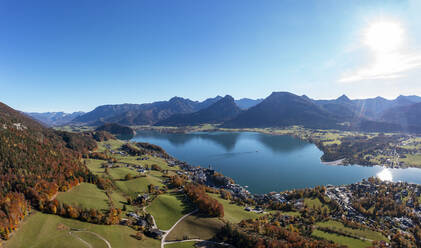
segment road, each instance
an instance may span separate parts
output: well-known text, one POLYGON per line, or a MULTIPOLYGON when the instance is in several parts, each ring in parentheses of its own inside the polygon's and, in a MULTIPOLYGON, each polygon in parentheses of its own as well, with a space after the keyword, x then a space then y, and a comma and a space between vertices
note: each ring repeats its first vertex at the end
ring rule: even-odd
POLYGON ((183 216, 168 230, 160 230, 164 232, 165 232, 163 236, 162 235, 161 244, 161 248, 164 248, 166 243, 165 240, 168 234, 175 228, 177 224, 183 220, 185 218, 199 211, 198 210, 198 209, 195 210, 183 216))

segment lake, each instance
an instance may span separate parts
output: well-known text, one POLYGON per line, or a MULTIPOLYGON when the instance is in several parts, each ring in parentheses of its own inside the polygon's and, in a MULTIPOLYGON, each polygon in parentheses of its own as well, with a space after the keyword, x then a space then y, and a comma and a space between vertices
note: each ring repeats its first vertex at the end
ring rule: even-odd
POLYGON ((320 159, 323 153, 313 144, 288 136, 271 135, 251 132, 201 132, 185 134, 172 134, 147 131, 139 131, 132 141, 147 142, 161 146, 171 155, 192 165, 199 165, 203 167, 210 166, 217 171, 234 179, 237 184, 246 185, 251 193, 267 193, 273 191, 280 191, 298 188, 311 187, 328 184, 337 185, 353 183, 372 176, 377 176, 384 180, 403 181, 421 184, 421 169, 412 168, 406 169, 386 169, 380 166, 368 167, 355 165, 349 166, 324 165, 320 159))

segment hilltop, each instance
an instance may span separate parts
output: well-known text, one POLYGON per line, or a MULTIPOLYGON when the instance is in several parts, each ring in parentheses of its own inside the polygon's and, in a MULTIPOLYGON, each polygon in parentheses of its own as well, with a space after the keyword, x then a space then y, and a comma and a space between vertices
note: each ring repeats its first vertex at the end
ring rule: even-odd
POLYGON ((321 108, 311 101, 299 96, 286 92, 275 92, 257 105, 240 114, 238 117, 224 123, 223 127, 274 127, 276 126, 280 127, 294 125, 302 125, 306 127, 312 127, 316 128, 327 127, 334 127, 336 122, 334 116, 321 108))
POLYGON ((228 95, 208 107, 193 113, 185 114, 177 114, 157 123, 156 126, 178 126, 197 125, 209 123, 222 123, 235 117, 241 113, 241 109, 237 106, 234 100, 231 96, 228 95))

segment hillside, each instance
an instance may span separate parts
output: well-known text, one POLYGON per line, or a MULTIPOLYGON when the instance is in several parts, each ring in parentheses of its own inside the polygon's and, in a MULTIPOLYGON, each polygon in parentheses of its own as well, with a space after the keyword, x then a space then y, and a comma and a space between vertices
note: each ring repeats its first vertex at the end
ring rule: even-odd
POLYGON ((87 113, 74 119, 72 122, 73 123, 91 124, 100 123, 106 121, 107 119, 119 114, 122 113, 130 111, 135 111, 140 108, 141 108, 141 105, 137 104, 120 104, 116 105, 103 105, 95 108, 94 110, 87 113))
POLYGON ((167 101, 161 101, 144 104, 128 104, 106 105, 100 106, 89 112, 73 120, 72 123, 76 124, 99 125, 110 122, 126 125, 150 125, 167 118, 175 114, 190 113, 198 111, 209 106, 218 101, 222 97, 219 96, 207 99, 203 102, 193 101, 192 100, 179 97, 174 97, 167 101))
POLYGON ((231 127, 241 128, 248 127, 278 127, 294 125, 302 125, 306 127, 311 127, 315 128, 322 127, 332 127, 336 126, 336 120, 333 115, 307 99, 287 92, 274 92, 259 104, 242 113, 237 117, 232 120, 225 122, 224 127, 231 127))
POLYGON ((421 103, 416 103, 411 105, 392 108, 387 111, 382 115, 381 120, 385 122, 396 124, 400 125, 404 131, 416 132, 421 130, 421 103))
POLYGON ((185 114, 180 114, 174 115, 164 120, 157 123, 156 125, 161 126, 183 126, 196 125, 208 123, 221 123, 225 121, 230 120, 238 115, 241 111, 239 107, 235 104, 234 99, 228 95, 206 108, 193 113, 185 114))
POLYGON ((97 128, 96 131, 105 131, 115 136, 119 139, 126 140, 131 139, 134 135, 135 133, 133 129, 127 126, 125 126, 115 123, 107 123, 97 128))
POLYGON ((28 208, 27 201, 31 203, 33 207, 40 209, 44 207, 43 202, 47 201, 59 190, 65 190, 70 188, 86 178, 89 173, 87 169, 80 161, 81 154, 73 150, 66 147, 67 145, 61 136, 57 135, 52 129, 47 129, 37 122, 0 102, 0 188, 2 189, 0 193, 0 236, 7 238, 11 230, 14 230, 27 212, 28 208))

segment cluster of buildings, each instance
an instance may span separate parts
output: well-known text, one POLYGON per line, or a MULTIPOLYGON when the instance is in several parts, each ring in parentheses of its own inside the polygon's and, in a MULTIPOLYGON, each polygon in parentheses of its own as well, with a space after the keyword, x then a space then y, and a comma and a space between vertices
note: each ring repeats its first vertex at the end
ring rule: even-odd
POLYGON ((124 151, 119 151, 113 150, 110 144, 106 144, 104 145, 105 147, 111 154, 115 154, 123 156, 128 156, 128 154, 124 151))
POLYGON ((251 197, 251 196, 250 192, 246 189, 246 186, 242 186, 238 184, 234 184, 230 183, 226 185, 223 188, 229 192, 233 195, 242 199, 246 199, 251 197))
POLYGON ((146 171, 146 170, 143 166, 139 165, 125 164, 126 167, 132 170, 135 170, 140 173, 145 173, 146 171))
MULTIPOLYGON (((375 182, 364 181, 345 186, 337 186, 339 187, 330 186, 326 187, 326 196, 338 203, 344 211, 344 215, 349 219, 370 226, 375 222, 369 217, 364 215, 352 207, 352 200, 355 196, 351 193, 354 191, 365 192, 375 196, 379 194, 378 190, 380 186, 375 182)), ((413 196, 417 199, 421 199, 421 186, 416 184, 400 183, 397 185, 401 190, 393 195, 393 198, 396 203, 400 204, 404 203, 406 207, 410 208, 420 222, 421 220, 421 205, 420 201, 414 202, 410 196, 413 196)), ((407 216, 395 217, 385 216, 384 219, 386 222, 390 223, 404 231, 415 226, 412 219, 407 216)), ((380 182, 384 183, 388 184, 388 182, 380 182)))

